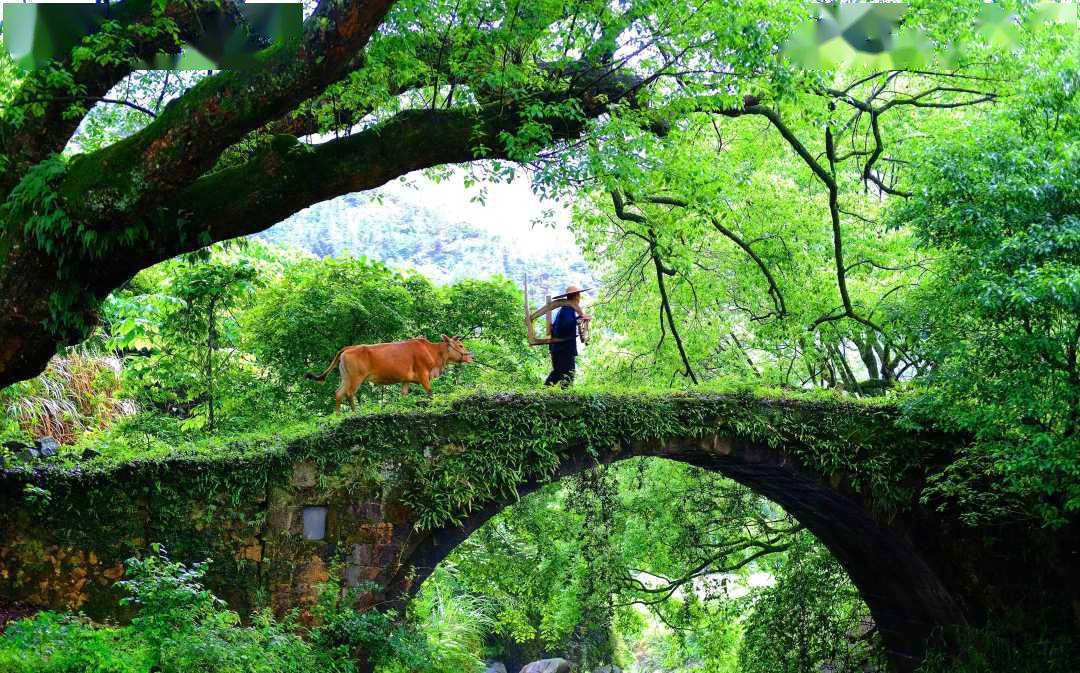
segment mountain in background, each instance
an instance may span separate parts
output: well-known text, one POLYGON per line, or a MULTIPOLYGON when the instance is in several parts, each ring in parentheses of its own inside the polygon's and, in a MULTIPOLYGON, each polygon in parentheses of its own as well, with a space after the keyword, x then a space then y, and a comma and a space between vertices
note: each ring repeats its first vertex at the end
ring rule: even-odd
POLYGON ((531 290, 541 293, 547 288, 555 295, 570 283, 581 284, 592 280, 591 273, 580 252, 566 231, 534 231, 514 233, 511 225, 504 226, 507 233, 461 220, 453 221, 441 211, 421 203, 421 192, 381 192, 376 195, 367 193, 347 195, 306 209, 254 237, 267 242, 300 248, 320 257, 351 256, 377 260, 400 270, 413 269, 439 284, 451 283, 464 278, 487 278, 497 274, 508 277, 520 285, 527 272, 531 290))

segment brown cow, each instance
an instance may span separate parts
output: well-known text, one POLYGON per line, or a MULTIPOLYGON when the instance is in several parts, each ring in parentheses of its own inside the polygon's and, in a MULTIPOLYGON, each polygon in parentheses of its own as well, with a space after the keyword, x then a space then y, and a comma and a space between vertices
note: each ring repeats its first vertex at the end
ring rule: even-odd
POLYGON ((402 384, 403 395, 408 393, 410 383, 419 383, 430 396, 432 392, 431 381, 438 377, 448 364, 473 362, 473 354, 466 349, 459 338, 442 335, 441 342, 434 343, 425 338, 415 338, 410 340, 379 344, 347 346, 338 351, 328 367, 320 374, 304 374, 311 380, 324 381, 334 367, 338 366, 341 382, 335 394, 335 413, 339 412, 343 400, 348 398, 351 409, 356 409, 356 391, 366 379, 374 384, 402 384))

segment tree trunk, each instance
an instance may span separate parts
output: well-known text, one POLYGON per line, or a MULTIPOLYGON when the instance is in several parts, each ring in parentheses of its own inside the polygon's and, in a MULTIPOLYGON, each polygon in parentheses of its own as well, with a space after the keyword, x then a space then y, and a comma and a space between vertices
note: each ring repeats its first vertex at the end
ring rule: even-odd
POLYGON ((206 367, 207 375, 208 417, 207 428, 208 432, 213 433, 215 424, 215 402, 213 358, 216 345, 216 326, 215 315, 217 296, 211 296, 208 312, 208 330, 206 367))

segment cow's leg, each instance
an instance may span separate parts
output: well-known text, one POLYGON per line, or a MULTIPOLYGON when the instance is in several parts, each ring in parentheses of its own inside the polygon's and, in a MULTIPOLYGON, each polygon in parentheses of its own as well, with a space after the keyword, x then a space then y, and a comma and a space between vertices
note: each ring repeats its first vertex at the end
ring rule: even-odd
POLYGON ((362 382, 364 377, 363 373, 356 371, 357 365, 349 360, 343 355, 339 361, 339 366, 340 384, 335 393, 335 414, 340 413, 342 402, 352 397, 360 382, 362 382))
POLYGON ((357 407, 356 396, 357 391, 367 378, 363 373, 355 377, 353 385, 348 389, 347 394, 351 410, 355 412, 357 407))
POLYGON ((342 402, 349 396, 347 383, 345 379, 343 378, 335 393, 335 414, 340 413, 342 402))
POLYGON ((403 396, 407 396, 409 393, 410 383, 408 382, 404 382, 401 386, 401 391, 403 396))
POLYGON ((432 395, 432 390, 430 374, 427 372, 422 372, 419 377, 419 382, 429 397, 432 395))

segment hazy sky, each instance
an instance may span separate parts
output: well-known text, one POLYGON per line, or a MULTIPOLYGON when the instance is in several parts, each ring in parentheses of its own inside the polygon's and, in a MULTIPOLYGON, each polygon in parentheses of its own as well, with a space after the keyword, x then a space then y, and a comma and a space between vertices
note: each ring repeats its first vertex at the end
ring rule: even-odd
POLYGON ((524 245, 541 248, 556 247, 562 248, 573 243, 573 237, 569 230, 570 212, 568 206, 559 202, 541 201, 531 190, 528 178, 522 171, 518 171, 512 183, 486 184, 486 202, 482 204, 472 200, 481 193, 481 185, 465 188, 461 173, 437 183, 420 173, 412 173, 403 180, 393 181, 372 193, 411 193, 413 201, 419 193, 424 204, 444 213, 450 221, 465 221, 520 241, 524 245), (542 222, 533 227, 535 221, 542 222))

